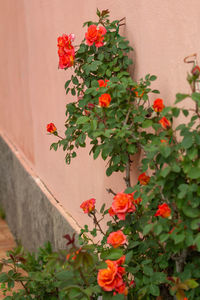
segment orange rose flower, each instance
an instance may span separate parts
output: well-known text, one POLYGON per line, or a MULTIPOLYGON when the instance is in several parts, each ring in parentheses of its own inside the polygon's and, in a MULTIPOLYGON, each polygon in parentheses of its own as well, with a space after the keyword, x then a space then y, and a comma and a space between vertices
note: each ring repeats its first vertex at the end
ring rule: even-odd
POLYGON ((99 270, 97 279, 99 286, 101 286, 104 291, 112 291, 115 287, 116 283, 115 281, 118 267, 115 261, 108 260, 104 261, 107 263, 107 269, 101 269, 99 270))
POLYGON ((141 185, 147 185, 149 183, 150 179, 150 177, 144 173, 143 173, 139 175, 138 180, 139 181, 141 185))
POLYGON ((99 105, 102 107, 108 107, 110 104, 111 100, 111 96, 109 94, 105 93, 106 94, 102 94, 99 98, 99 105))
POLYGON ((95 202, 97 201, 93 198, 90 199, 85 201, 80 205, 80 208, 82 208, 85 214, 86 212, 87 214, 93 211, 94 211, 95 207, 95 202))
POLYGON ((159 121, 159 122, 161 125, 163 129, 167 129, 171 127, 171 123, 166 117, 162 117, 159 121))
POLYGON ((111 245, 115 248, 119 247, 119 246, 123 245, 127 242, 126 237, 121 230, 118 230, 118 231, 110 233, 107 239, 107 243, 111 245))
POLYGON ((52 133, 56 133, 57 131, 57 129, 55 125, 53 124, 55 123, 49 123, 48 125, 47 123, 46 129, 47 127, 47 132, 52 133))
POLYGON ((135 206, 133 202, 133 195, 131 194, 126 194, 122 192, 123 193, 119 193, 113 198, 112 209, 119 219, 124 220, 125 220, 126 214, 132 212, 133 212, 136 210, 135 206))
POLYGON ((107 265, 107 268, 105 269, 100 269, 98 273, 97 280, 100 287, 105 291, 110 291, 115 290, 115 292, 120 293, 125 293, 125 288, 126 288, 122 277, 125 273, 125 269, 122 267, 121 266, 125 261, 125 256, 123 256, 118 260, 114 261, 108 260, 105 261, 107 265))
POLYGON ((163 100, 158 98, 158 99, 155 100, 153 106, 154 111, 157 112, 161 112, 164 108, 165 107, 163 103, 163 100))
POLYGON ((102 26, 101 25, 98 30, 97 28, 98 27, 94 24, 93 24, 89 26, 88 29, 87 33, 85 35, 86 43, 90 46, 92 46, 95 42, 95 45, 97 48, 103 46, 104 35, 106 34, 106 28, 102 26))
POLYGON ((171 210, 169 206, 167 205, 169 204, 164 203, 163 204, 158 206, 158 209, 155 215, 156 216, 161 216, 163 218, 168 218, 171 214, 171 210))

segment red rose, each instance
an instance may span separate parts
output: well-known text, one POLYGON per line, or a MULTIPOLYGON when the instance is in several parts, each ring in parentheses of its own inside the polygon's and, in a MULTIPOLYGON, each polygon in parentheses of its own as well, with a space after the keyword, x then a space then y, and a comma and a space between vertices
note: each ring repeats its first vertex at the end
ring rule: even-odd
POLYGON ((105 93, 106 94, 102 94, 99 98, 99 105, 102 107, 108 107, 110 104, 111 100, 111 96, 109 94, 105 93))
POLYGON ((158 209, 155 215, 156 216, 161 216, 163 218, 168 218, 171 214, 171 210, 169 206, 167 205, 169 204, 164 203, 163 204, 158 206, 158 209))
POLYGON ((90 46, 92 46, 95 42, 95 45, 97 48, 103 46, 104 35, 106 34, 106 30, 105 27, 101 26, 100 26, 98 30, 97 27, 95 24, 88 26, 88 30, 86 34, 85 35, 86 43, 90 46))
POLYGON ((105 79, 105 81, 102 79, 100 79, 99 81, 98 79, 99 87, 107 87, 107 82, 108 82, 110 81, 105 79))
POLYGON ((158 99, 155 100, 153 106, 154 111, 157 112, 161 112, 164 108, 165 107, 163 103, 163 100, 158 98, 158 99))
POLYGON ((150 177, 144 173, 143 173, 139 175, 138 180, 139 181, 141 185, 147 185, 149 183, 150 179, 150 177))
POLYGON ((163 129, 167 129, 171 127, 171 122, 165 117, 164 117, 160 119, 159 122, 161 125, 163 129))
POLYGON ((107 239, 107 243, 111 245, 115 248, 119 247, 119 246, 123 245, 127 242, 126 237, 124 234, 121 230, 119 230, 115 232, 111 232, 108 237, 107 239))
POLYGON ((126 194, 122 192, 123 193, 119 193, 113 198, 112 209, 115 214, 121 220, 125 220, 126 214, 132 212, 133 212, 136 210, 135 206, 133 202, 133 195, 131 194, 126 194))
POLYGON ((53 124, 55 123, 49 123, 48 125, 47 123, 46 129, 47 127, 47 132, 52 133, 56 133, 57 131, 57 129, 55 125, 53 124))

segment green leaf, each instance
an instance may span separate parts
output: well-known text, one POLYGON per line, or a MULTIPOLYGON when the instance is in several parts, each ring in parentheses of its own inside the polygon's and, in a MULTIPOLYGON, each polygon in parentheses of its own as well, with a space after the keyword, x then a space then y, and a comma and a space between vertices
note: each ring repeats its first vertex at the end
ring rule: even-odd
POLYGON ((174 241, 176 245, 177 244, 178 244, 184 241, 185 237, 185 235, 183 231, 181 234, 179 234, 175 235, 174 241))
POLYGON ((176 99, 175 104, 179 103, 180 102, 186 98, 191 96, 187 94, 182 94, 178 93, 177 95, 176 93, 176 99))
POLYGON ((152 93, 159 94, 160 94, 160 91, 158 90, 152 90, 152 93))
POLYGON ((143 268, 143 270, 144 274, 148 276, 152 276, 154 272, 153 268, 149 266, 146 266, 146 264, 143 268))
POLYGON ((171 169, 171 168, 172 167, 169 166, 165 167, 165 168, 161 170, 160 175, 165 178, 166 178, 169 173, 170 173, 171 169))
POLYGON ((157 223, 156 226, 155 224, 153 230, 156 235, 158 235, 162 232, 163 228, 161 224, 157 223))
POLYGON ((188 279, 184 281, 184 285, 185 284, 190 288, 192 289, 197 287, 200 285, 195 281, 197 280, 192 279, 188 279))
POLYGON ((147 235, 153 227, 153 225, 155 224, 151 223, 146 225, 145 226, 143 230, 143 235, 147 235))
POLYGON ((158 286, 153 284, 152 284, 150 285, 149 286, 149 292, 154 296, 159 296, 160 295, 160 291, 158 286))
POLYGON ((161 243, 165 242, 169 237, 169 234, 167 233, 163 233, 165 234, 161 234, 159 237, 161 243))
POLYGON ((133 256, 133 251, 130 251, 126 254, 125 259, 125 263, 128 264, 129 264, 133 256))
POLYGON ((198 103, 198 106, 200 106, 200 93, 196 92, 195 92, 193 93, 192 93, 191 97, 194 101, 198 103))
POLYGON ((142 124, 142 128, 147 128, 153 125, 151 124, 153 123, 152 120, 145 120, 142 124))
POLYGON ((101 215, 104 211, 105 209, 105 203, 104 203, 101 208, 100 211, 101 215))
POLYGON ((89 118, 86 116, 82 116, 78 118, 76 124, 78 125, 83 124, 89 121, 89 118))
POLYGON ((197 246, 198 251, 200 252, 200 233, 198 233, 196 239, 195 238, 195 243, 197 246))
POLYGON ((192 179, 199 179, 200 177, 200 168, 196 167, 191 167, 188 173, 188 177, 190 177, 192 179))
POLYGON ((192 134, 187 134, 183 139, 181 143, 181 144, 185 149, 189 149, 193 144, 193 138, 192 134))
POLYGON ((50 150, 53 149, 56 151, 57 151, 58 145, 58 143, 53 143, 52 145, 51 143, 50 150))
POLYGON ((131 187, 129 187, 125 189, 124 193, 129 194, 133 193, 134 191, 135 190, 131 187))
POLYGON ((113 248, 111 249, 110 249, 107 251, 101 253, 101 258, 104 259, 116 260, 120 258, 123 254, 123 250, 118 248, 113 248))
POLYGON ((200 211, 196 208, 192 208, 192 207, 188 205, 184 205, 182 208, 183 212, 185 215, 186 216, 190 218, 196 218, 200 216, 200 211))
POLYGON ((195 230, 200 228, 200 218, 197 219, 193 220, 192 219, 190 226, 192 230, 195 230))
POLYGON ((185 109, 182 109, 182 112, 186 118, 189 114, 189 111, 185 109))
POLYGON ((66 81, 65 85, 65 89, 67 89, 71 81, 72 80, 67 80, 69 81, 66 81))
POLYGON ((152 76, 151 75, 149 79, 151 80, 149 81, 155 81, 157 78, 157 76, 153 75, 152 76))
POLYGON ((97 147, 94 152, 93 155, 94 160, 98 158, 97 157, 99 156, 101 150, 100 147, 97 147))
POLYGON ((78 85, 79 83, 78 78, 74 76, 73 75, 72 80, 73 84, 78 85))
POLYGON ((160 146, 160 151, 162 155, 166 158, 171 154, 171 150, 170 146, 166 145, 168 144, 162 143, 160 146))

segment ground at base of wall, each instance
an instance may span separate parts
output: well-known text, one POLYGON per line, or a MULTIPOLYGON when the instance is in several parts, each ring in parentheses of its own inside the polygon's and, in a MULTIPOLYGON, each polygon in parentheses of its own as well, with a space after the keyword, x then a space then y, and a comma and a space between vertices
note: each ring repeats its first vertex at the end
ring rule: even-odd
MULTIPOLYGON (((4 220, 0 219, 0 261, 2 258, 6 258, 6 253, 9 249, 10 250, 16 246, 13 235, 11 233, 9 228, 7 224, 4 220)), ((4 299, 5 298, 0 289, 0 300, 4 299)), ((18 287, 16 284, 16 289, 19 288, 21 288, 20 283, 18 287)), ((5 266, 2 271, 6 271, 6 270, 5 266)))

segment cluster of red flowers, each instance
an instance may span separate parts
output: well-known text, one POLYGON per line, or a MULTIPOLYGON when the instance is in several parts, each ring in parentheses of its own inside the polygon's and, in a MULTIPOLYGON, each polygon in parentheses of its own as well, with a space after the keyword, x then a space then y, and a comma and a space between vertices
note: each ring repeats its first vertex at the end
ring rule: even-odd
POLYGON ((114 295, 117 293, 127 295, 128 293, 128 289, 125 284, 123 280, 123 276, 125 273, 125 268, 120 265, 123 265, 125 261, 125 256, 122 256, 121 258, 115 261, 107 260, 105 261, 107 265, 107 269, 100 269, 98 273, 98 277, 97 278, 99 286, 105 291, 114 291, 114 295))
POLYGON ((75 57, 75 52, 74 47, 72 44, 72 43, 74 40, 74 34, 70 34, 69 36, 65 34, 61 35, 63 36, 58 37, 58 42, 57 47, 58 45, 59 64, 59 68, 64 69, 73 66, 75 57))
POLYGON ((104 45, 103 40, 104 40, 104 36, 106 33, 107 32, 105 27, 101 26, 100 25, 98 29, 95 24, 88 26, 88 30, 86 34, 85 35, 86 43, 90 46, 92 46, 94 43, 97 48, 104 46, 102 45, 104 45))

